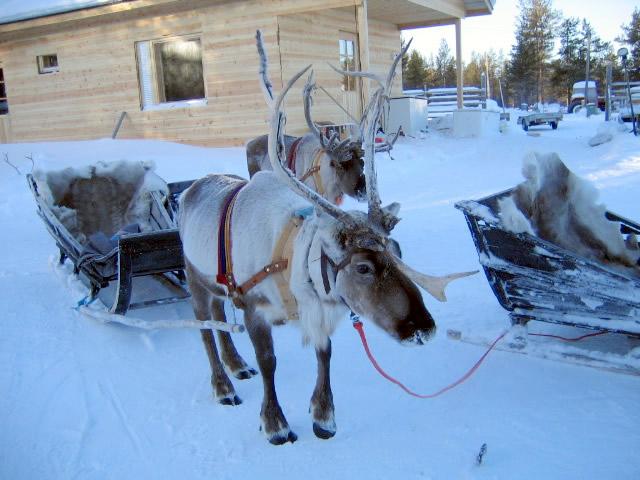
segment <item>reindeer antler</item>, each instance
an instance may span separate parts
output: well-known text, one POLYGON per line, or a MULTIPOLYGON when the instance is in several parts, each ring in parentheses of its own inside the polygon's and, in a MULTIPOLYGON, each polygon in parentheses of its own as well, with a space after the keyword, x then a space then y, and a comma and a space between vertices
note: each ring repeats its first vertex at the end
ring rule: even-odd
MULTIPOLYGON (((274 171, 292 190, 324 211, 328 214, 353 228, 355 223, 348 213, 329 202, 316 192, 312 190, 299 180, 295 176, 289 169, 284 166, 282 155, 284 151, 284 144, 283 139, 286 117, 280 108, 288 92, 295 82, 310 69, 312 65, 308 65, 291 78, 275 100, 270 104, 271 112, 270 124, 271 128, 268 138, 268 149, 270 161, 274 171)), ((261 60, 260 77, 263 91, 268 92, 271 84, 268 78, 267 69, 268 63, 261 34, 259 30, 256 36, 258 51, 261 60)))
POLYGON ((395 57, 385 79, 376 74, 368 72, 355 72, 342 70, 332 66, 335 71, 346 76, 370 79, 378 84, 368 103, 364 109, 363 116, 360 123, 360 133, 362 140, 364 152, 366 191, 367 189, 369 217, 373 224, 387 229, 390 225, 394 225, 398 221, 383 213, 378 190, 374 156, 376 151, 390 151, 398 137, 399 131, 392 140, 379 148, 375 147, 375 137, 377 126, 388 103, 392 85, 398 63, 411 44, 411 39, 395 57))

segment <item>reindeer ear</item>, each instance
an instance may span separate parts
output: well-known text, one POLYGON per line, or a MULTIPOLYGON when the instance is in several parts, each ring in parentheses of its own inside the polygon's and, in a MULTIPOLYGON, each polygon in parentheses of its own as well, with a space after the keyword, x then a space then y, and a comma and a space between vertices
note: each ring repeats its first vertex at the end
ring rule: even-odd
POLYGON ((390 215, 397 216, 400 210, 401 205, 397 202, 394 202, 382 208, 383 213, 390 215))
POLYGON ((382 226, 388 234, 390 233, 398 222, 399 222, 400 218, 396 217, 400 209, 400 203, 394 202, 382 208, 382 226))

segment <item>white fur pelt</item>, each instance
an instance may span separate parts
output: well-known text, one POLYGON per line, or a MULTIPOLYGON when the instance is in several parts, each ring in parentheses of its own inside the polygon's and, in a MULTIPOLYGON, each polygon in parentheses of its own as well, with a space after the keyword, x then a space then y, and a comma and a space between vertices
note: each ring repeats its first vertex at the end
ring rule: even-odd
MULTIPOLYGON (((233 211, 231 232, 233 273, 237 284, 242 284, 272 261, 273 251, 285 226, 297 210, 308 209, 309 204, 278 179, 274 172, 262 171, 255 174, 249 183, 238 194, 233 211)), ((322 241, 322 235, 332 235, 332 228, 318 228, 325 221, 330 224, 336 221, 313 212, 304 222, 294 244, 294 254, 291 260, 291 291, 299 305, 299 321, 295 322, 301 328, 304 342, 324 349, 340 318, 344 318, 348 312, 344 303, 325 294, 322 286, 319 245, 322 241)), ((224 200, 238 183, 237 179, 221 175, 212 175, 198 181, 197 197, 185 192, 181 197, 178 223, 185 257, 211 285, 217 285, 215 277, 218 272, 218 233, 224 200)), ((259 313, 265 321, 276 324, 286 321, 286 312, 276 284, 272 277, 268 277, 245 295, 245 303, 252 302, 259 306, 259 313)))
POLYGON ((524 158, 522 173, 526 180, 515 188, 513 194, 499 202, 500 216, 504 226, 508 229, 517 233, 524 232, 531 233, 582 256, 604 262, 637 269, 638 251, 628 248, 620 232, 620 223, 608 221, 605 217, 606 207, 602 204, 597 203, 598 193, 594 186, 572 173, 564 164, 556 153, 541 154, 533 152, 524 158))
POLYGON ((34 171, 34 178, 38 185, 39 192, 61 222, 80 242, 93 233, 102 232, 110 236, 129 224, 138 224, 143 232, 153 229, 150 222, 151 191, 158 191, 168 196, 168 188, 165 182, 153 172, 154 166, 152 162, 132 162, 123 160, 112 162, 97 162, 96 164, 53 171, 34 171))

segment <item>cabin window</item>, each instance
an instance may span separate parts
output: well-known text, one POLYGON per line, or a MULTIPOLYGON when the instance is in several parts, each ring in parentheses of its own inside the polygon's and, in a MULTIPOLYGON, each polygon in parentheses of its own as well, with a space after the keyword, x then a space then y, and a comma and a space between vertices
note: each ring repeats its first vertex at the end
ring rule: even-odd
POLYGON ((7 98, 5 82, 3 69, 4 68, 0 67, 0 115, 8 114, 8 102, 7 98))
POLYGON ((41 55, 37 56, 38 73, 42 74, 53 73, 59 71, 59 67, 58 63, 57 54, 50 54, 46 55, 41 55))
MULTIPOLYGON (((346 71, 354 71, 357 69, 356 62, 356 50, 355 41, 351 39, 341 39, 339 41, 339 61, 342 69, 346 71)), ((346 91, 356 91, 356 77, 343 76, 342 88, 346 91)))
POLYGON ((137 42, 136 47, 142 109, 150 109, 156 107, 203 103, 205 97, 201 42, 199 37, 180 37, 176 38, 137 42))

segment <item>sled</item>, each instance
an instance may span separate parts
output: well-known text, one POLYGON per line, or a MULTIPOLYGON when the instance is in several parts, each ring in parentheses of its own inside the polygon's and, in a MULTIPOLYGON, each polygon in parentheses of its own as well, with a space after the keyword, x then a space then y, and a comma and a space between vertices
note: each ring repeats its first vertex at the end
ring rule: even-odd
MULTIPOLYGON (((497 200, 512 194, 512 189, 474 201, 463 201, 455 204, 464 214, 483 268, 492 290, 502 307, 507 310, 513 325, 525 325, 532 320, 640 337, 640 278, 576 254, 528 233, 513 233, 504 229, 498 219, 497 200)), ((608 211, 605 218, 619 223, 622 234, 632 233, 640 234, 640 225, 608 211)))
POLYGON ((67 260, 72 262, 74 271, 90 291, 86 304, 98 297, 111 313, 123 315, 130 309, 177 302, 190 298, 186 287, 182 247, 176 223, 177 204, 180 193, 190 185, 192 181, 172 183, 168 184, 169 193, 167 198, 160 192, 150 191, 149 223, 153 226, 150 232, 119 234, 110 240, 116 245, 106 253, 87 252, 87 248, 74 237, 54 213, 51 206, 42 196, 36 179, 29 173, 27 180, 36 202, 38 214, 56 243, 60 253, 59 260, 61 265, 67 260))

